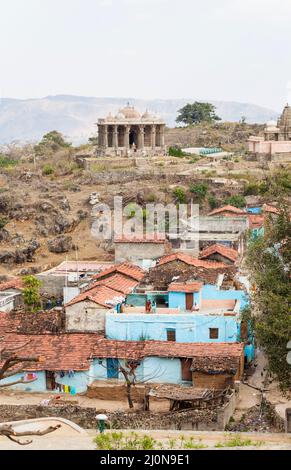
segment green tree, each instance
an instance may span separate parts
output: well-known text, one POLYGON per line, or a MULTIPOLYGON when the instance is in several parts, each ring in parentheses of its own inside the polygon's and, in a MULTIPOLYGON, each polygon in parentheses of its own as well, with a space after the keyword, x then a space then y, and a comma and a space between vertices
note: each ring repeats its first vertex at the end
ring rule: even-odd
POLYGON ((188 125, 198 124, 204 122, 212 123, 221 119, 215 112, 216 109, 214 105, 210 103, 204 103, 195 101, 193 104, 189 103, 179 110, 178 111, 178 115, 176 121, 178 123, 182 123, 188 125))
POLYGON ((200 203, 201 202, 205 199, 208 191, 208 187, 207 184, 203 183, 198 183, 194 185, 191 185, 190 188, 190 192, 194 194, 200 203))
POLYGON ((42 282, 35 277, 31 275, 28 275, 23 277, 23 286, 24 284, 23 294, 24 302, 30 311, 35 311, 40 307, 41 303, 40 293, 39 291, 42 284, 42 282))
POLYGON ((213 195, 209 195, 208 199, 208 203, 210 207, 212 210, 218 207, 219 204, 215 196, 213 195))
POLYGON ((231 205, 238 208, 242 208, 246 206, 246 201, 243 195, 234 195, 225 199, 224 203, 227 205, 231 205))
POLYGON ((287 362, 287 344, 291 339, 291 298, 290 275, 291 249, 291 226, 288 211, 281 203, 281 213, 276 217, 269 216, 264 237, 260 237, 249 244, 246 262, 254 283, 254 290, 252 311, 256 310, 256 314, 252 314, 255 326, 255 332, 258 342, 265 352, 268 359, 270 371, 277 377, 282 388, 291 389, 291 366, 287 362))
POLYGON ((71 143, 67 142, 62 134, 62 133, 59 132, 55 130, 44 135, 41 141, 34 148, 35 151, 37 155, 46 155, 46 154, 55 152, 61 149, 69 148, 71 147, 71 143))
POLYGON ((173 192, 173 195, 178 203, 183 204, 187 202, 186 194, 183 188, 179 187, 176 187, 173 192))

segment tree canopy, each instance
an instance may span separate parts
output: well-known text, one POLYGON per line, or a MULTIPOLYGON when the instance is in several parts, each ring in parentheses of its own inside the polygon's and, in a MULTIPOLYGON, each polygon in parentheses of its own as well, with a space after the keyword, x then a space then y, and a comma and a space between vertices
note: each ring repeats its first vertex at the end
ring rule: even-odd
POLYGON ((69 148, 71 147, 71 143, 67 142, 64 137, 61 133, 55 130, 53 130, 43 136, 42 140, 34 147, 34 149, 37 155, 41 155, 46 154, 49 152, 55 152, 61 149, 69 148))
POLYGON ((252 315, 255 326, 255 331, 258 342, 265 352, 269 362, 269 369, 278 379, 282 388, 291 388, 291 366, 287 361, 287 344, 291 339, 291 317, 290 313, 291 299, 290 267, 291 255, 291 225, 288 210, 282 206, 281 213, 276 217, 270 215, 265 231, 265 235, 251 242, 248 249, 247 264, 254 282, 254 288, 252 312, 257 312, 252 315))
POLYGON ((23 292, 24 302, 30 311, 34 311, 38 309, 40 306, 41 302, 39 290, 42 283, 41 281, 40 281, 35 277, 31 275, 28 275, 23 277, 23 281, 24 287, 23 292))
POLYGON ((215 111, 216 109, 214 105, 210 103, 196 102, 192 103, 194 104, 189 103, 179 110, 178 109, 178 114, 176 122, 181 123, 188 125, 198 124, 204 122, 211 123, 222 119, 217 115, 215 111))

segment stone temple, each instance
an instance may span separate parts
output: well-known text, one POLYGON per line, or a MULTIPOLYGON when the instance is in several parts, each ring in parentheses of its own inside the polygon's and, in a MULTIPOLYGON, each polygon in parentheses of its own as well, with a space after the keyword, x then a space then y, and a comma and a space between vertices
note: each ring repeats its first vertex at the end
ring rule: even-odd
POLYGON ((275 121, 269 121, 266 126, 264 130, 264 136, 251 136, 248 141, 249 147, 249 151, 253 153, 262 154, 268 154, 273 155, 279 153, 291 153, 291 107, 287 104, 277 122, 275 121))
POLYGON ((118 114, 114 116, 110 113, 106 118, 99 119, 97 124, 98 128, 98 156, 115 156, 122 157, 154 155, 163 155, 166 153, 165 142, 165 123, 158 115, 150 113, 147 110, 144 114, 140 114, 133 106, 128 105, 119 110, 118 114))

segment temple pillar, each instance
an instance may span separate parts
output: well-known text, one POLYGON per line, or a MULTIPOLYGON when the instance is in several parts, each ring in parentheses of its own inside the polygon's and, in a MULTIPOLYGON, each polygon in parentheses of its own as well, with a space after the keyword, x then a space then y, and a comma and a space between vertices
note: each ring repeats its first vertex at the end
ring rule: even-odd
POLYGON ((113 132, 113 146, 115 149, 116 151, 118 148, 118 126, 116 125, 114 125, 113 132))
POLYGON ((104 138, 103 143, 106 150, 108 147, 108 127, 106 124, 104 127, 104 138))
POLYGON ((156 125, 152 125, 151 140, 151 146, 153 150, 155 150, 156 144, 156 125))
POLYGON ((128 126, 125 126, 124 141, 124 146, 127 151, 129 148, 129 138, 130 130, 130 126, 126 125, 128 126))
POLYGON ((160 147, 163 148, 165 147, 165 127, 166 126, 162 125, 160 127, 160 147))
POLYGON ((140 125, 139 128, 139 149, 144 150, 144 141, 145 129, 144 125, 140 125))

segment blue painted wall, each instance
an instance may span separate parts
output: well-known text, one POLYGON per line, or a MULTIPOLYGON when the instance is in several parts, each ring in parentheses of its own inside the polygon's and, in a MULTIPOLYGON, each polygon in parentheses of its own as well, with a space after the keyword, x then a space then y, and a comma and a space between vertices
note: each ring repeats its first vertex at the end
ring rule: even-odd
POLYGON ((91 375, 91 367, 89 371, 84 371, 74 372, 74 376, 70 377, 66 373, 64 377, 61 377, 59 373, 56 374, 56 382, 61 384, 63 385, 67 385, 75 388, 76 393, 81 393, 87 390, 87 388, 88 384, 92 382, 91 375))
POLYGON ((165 314, 124 314, 120 315, 107 313, 106 316, 106 336, 111 339, 126 340, 136 340, 147 339, 163 341, 167 341, 167 329, 176 329, 176 342, 236 342, 239 331, 239 325, 235 316, 208 315, 204 315, 196 313, 188 314, 177 314, 173 315, 165 314), (214 340, 209 338, 209 328, 219 328, 219 338, 214 340))
MULTIPOLYGON (((45 372, 43 371, 38 371, 36 372, 37 376, 37 380, 33 382, 25 384, 25 383, 13 385, 11 388, 17 390, 25 391, 30 392, 42 392, 46 391, 46 379, 45 372)), ((24 377, 25 373, 20 373, 3 380, 1 380, 1 384, 9 383, 20 379, 24 377)))
MULTIPOLYGON (((186 310, 186 294, 183 292, 169 292, 168 296, 169 300, 169 308, 179 308, 182 310, 186 310)), ((194 299, 193 306, 195 302, 199 305, 200 305, 200 293, 195 292, 194 295, 194 299)))
MULTIPOLYGON (((93 381, 92 367, 91 365, 90 370, 81 372, 75 372, 73 377, 70 377, 66 374, 62 379, 59 373, 56 373, 56 382, 61 384, 75 387, 77 393, 83 392, 87 390, 87 385, 93 381)), ((37 371, 37 380, 33 382, 26 384, 25 383, 13 385, 11 388, 17 390, 29 392, 47 392, 46 385, 46 376, 45 371, 37 371)), ((26 374, 22 373, 13 376, 1 381, 1 384, 11 382, 15 380, 18 380, 26 374)), ((51 390, 48 392, 56 392, 51 390)), ((58 390, 55 391, 58 393, 58 390)))
POLYGON ((209 285, 204 285, 202 289, 202 299, 209 300, 231 300, 231 299, 240 301, 240 309, 242 310, 248 303, 248 298, 246 293, 242 290, 220 290, 215 287, 217 286, 209 285))
MULTIPOLYGON (((137 380, 156 383, 181 383, 181 363, 180 359, 176 358, 173 359, 169 358, 147 357, 141 362, 136 371, 137 380)), ((107 380, 106 359, 94 359, 93 372, 94 380, 107 380)), ((124 382, 124 376, 120 373, 118 379, 122 382, 124 382)), ((120 360, 121 364, 125 361, 120 360)))

